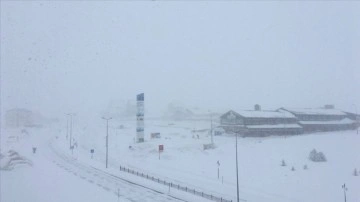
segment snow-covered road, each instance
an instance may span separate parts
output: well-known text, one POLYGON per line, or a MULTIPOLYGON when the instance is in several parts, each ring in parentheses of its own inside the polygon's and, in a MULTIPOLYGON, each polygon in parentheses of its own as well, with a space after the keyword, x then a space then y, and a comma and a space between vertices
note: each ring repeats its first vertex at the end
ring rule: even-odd
POLYGON ((76 159, 63 153, 59 152, 49 141, 49 146, 51 150, 52 154, 56 154, 50 159, 57 159, 52 161, 61 168, 68 172, 89 182, 90 183, 95 184, 99 187, 109 192, 113 193, 117 196, 123 199, 124 198, 130 201, 186 201, 167 194, 147 186, 132 182, 115 175, 94 167, 80 162, 76 159))
MULTIPOLYGON (((167 192, 167 189, 157 189, 147 185, 142 185, 139 183, 133 182, 87 164, 79 162, 76 158, 59 150, 54 142, 56 138, 49 139, 47 135, 50 130, 39 130, 37 134, 32 134, 25 136, 18 135, 20 141, 8 142, 2 145, 2 153, 10 149, 14 150, 32 162, 33 166, 25 165, 18 165, 12 170, 0 170, 1 177, 0 198, 0 202, 19 202, 28 201, 43 202, 52 201, 57 202, 72 201, 76 202, 85 201, 89 202, 104 201, 129 201, 134 202, 139 201, 158 201, 162 202, 169 201, 203 201, 202 199, 198 200, 197 197, 186 196, 182 199, 178 198, 176 191, 167 192), (31 154, 34 144, 37 148, 37 153, 31 154)), ((17 133, 17 131, 11 131, 17 133)))

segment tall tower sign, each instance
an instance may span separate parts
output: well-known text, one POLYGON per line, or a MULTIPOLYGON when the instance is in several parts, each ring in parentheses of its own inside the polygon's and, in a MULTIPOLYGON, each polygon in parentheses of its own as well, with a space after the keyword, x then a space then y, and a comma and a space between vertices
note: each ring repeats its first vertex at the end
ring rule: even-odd
POLYGON ((136 142, 144 142, 144 93, 142 93, 137 95, 137 111, 136 115, 137 121, 136 134, 137 134, 136 138, 136 142))

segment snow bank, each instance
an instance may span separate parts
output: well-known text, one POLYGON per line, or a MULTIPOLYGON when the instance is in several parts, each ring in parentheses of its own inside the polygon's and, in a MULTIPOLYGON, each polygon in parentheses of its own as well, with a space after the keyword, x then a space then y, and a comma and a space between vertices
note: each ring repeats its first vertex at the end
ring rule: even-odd
POLYGON ((22 156, 17 152, 13 150, 10 150, 4 154, 0 153, 0 170, 12 170, 17 167, 20 166, 32 166, 32 161, 31 161, 25 157, 22 156))

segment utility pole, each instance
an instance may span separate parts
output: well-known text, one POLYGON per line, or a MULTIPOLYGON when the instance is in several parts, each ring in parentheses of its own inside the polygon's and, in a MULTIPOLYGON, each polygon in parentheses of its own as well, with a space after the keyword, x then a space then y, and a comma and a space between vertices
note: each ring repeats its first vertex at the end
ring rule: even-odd
POLYGON ((345 184, 343 184, 342 187, 344 191, 344 198, 345 202, 346 202, 346 194, 347 188, 345 184))
POLYGON ((69 143, 70 145, 70 149, 72 149, 72 132, 73 120, 73 116, 76 114, 72 113, 69 113, 66 115, 70 116, 70 139, 69 143))
POLYGON ((66 140, 68 140, 69 130, 69 119, 67 115, 66 114, 66 119, 67 123, 66 128, 67 126, 66 131, 66 140))
POLYGON ((237 136, 238 136, 237 132, 235 132, 236 140, 236 171, 237 185, 237 202, 239 202, 239 189, 238 174, 238 159, 237 144, 237 138, 238 140, 237 136))
POLYGON ((219 159, 217 162, 218 168, 217 172, 218 170, 217 174, 219 180, 219 175, 220 171, 219 173, 220 164, 219 159))
POLYGON ((20 109, 16 108, 16 126, 18 129, 19 125, 19 110, 20 109))
POLYGON ((360 123, 358 119, 359 114, 358 116, 357 111, 356 109, 355 121, 355 125, 357 132, 356 134, 359 134, 359 128, 360 124, 358 123, 360 123))
POLYGON ((238 137, 238 132, 236 130, 237 123, 236 118, 236 116, 231 113, 231 114, 228 115, 228 119, 230 119, 233 125, 233 132, 235 133, 236 141, 236 172, 237 188, 237 202, 239 202, 239 190, 238 173, 238 153, 237 149, 238 141, 237 135, 238 137))
POLYGON ((213 129, 212 118, 212 114, 210 114, 211 122, 211 127, 210 131, 211 135, 211 142, 212 146, 214 146, 213 133, 213 129))
POLYGON ((355 116, 355 120, 356 124, 355 125, 357 129, 357 134, 359 134, 359 125, 360 127, 359 121, 359 117, 357 108, 356 104, 352 104, 355 106, 356 113, 355 116))
POLYGON ((107 117, 102 117, 102 119, 106 120, 107 125, 106 128, 107 128, 106 131, 106 168, 108 168, 108 121, 112 119, 111 117, 105 118, 107 117))

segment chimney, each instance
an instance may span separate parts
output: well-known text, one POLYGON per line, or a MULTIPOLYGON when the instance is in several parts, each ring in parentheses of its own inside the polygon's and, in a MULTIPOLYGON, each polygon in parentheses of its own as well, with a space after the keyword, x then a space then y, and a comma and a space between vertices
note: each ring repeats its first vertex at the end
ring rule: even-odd
POLYGON ((255 111, 261 111, 261 106, 258 104, 257 103, 254 107, 255 111))
POLYGON ((326 109, 334 109, 334 105, 333 105, 328 104, 323 107, 326 109))

